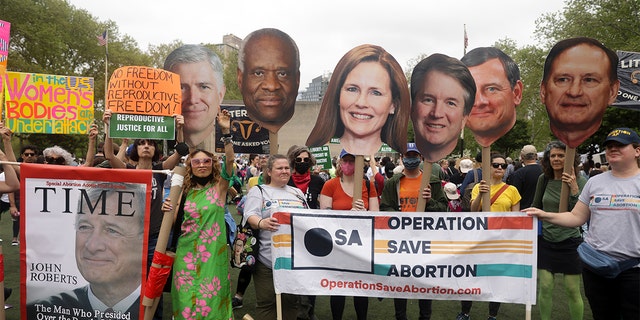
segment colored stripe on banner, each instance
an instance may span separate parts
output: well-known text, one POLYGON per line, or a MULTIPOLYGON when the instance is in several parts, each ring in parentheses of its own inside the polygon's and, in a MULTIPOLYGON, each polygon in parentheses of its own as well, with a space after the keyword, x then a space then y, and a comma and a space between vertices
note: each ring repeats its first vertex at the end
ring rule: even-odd
POLYGON ((276 259, 274 265, 274 269, 281 270, 281 269, 286 270, 291 270, 292 268, 292 258, 290 258, 280 257, 276 259))
POLYGON ((502 276, 524 278, 532 278, 532 265, 506 264, 478 264, 476 276, 479 277, 485 277, 502 276))
POLYGON ((488 229, 491 230, 517 229, 522 230, 533 230, 533 217, 488 217, 488 229))
POLYGON ((277 219, 279 224, 284 225, 290 225, 291 223, 291 214, 288 212, 276 212, 271 216, 277 219))

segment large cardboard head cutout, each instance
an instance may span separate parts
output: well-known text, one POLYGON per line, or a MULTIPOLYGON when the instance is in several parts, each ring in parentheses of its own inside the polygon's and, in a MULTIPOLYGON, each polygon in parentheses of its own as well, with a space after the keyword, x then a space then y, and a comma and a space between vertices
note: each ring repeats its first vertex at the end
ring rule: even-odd
POLYGON ((427 162, 436 162, 445 157, 455 149, 460 134, 464 127, 473 106, 476 93, 476 88, 474 80, 468 69, 460 60, 440 54, 434 54, 418 63, 413 70, 411 78, 411 114, 415 135, 415 141, 418 149, 427 162))
POLYGON ((226 90, 223 79, 223 66, 218 56, 212 51, 201 45, 184 45, 171 52, 166 58, 163 68, 179 75, 182 94, 181 106, 184 119, 183 131, 185 142, 192 148, 200 148, 212 151, 209 142, 203 147, 203 143, 207 139, 211 140, 214 135, 216 117, 220 111, 220 104, 224 97, 226 90))
POLYGON ((339 137, 343 148, 351 154, 360 155, 374 155, 385 142, 394 150, 404 153, 406 146, 406 128, 410 111, 410 97, 406 80, 402 69, 396 60, 380 46, 365 44, 352 49, 343 56, 336 66, 323 99, 316 123, 307 140, 307 146, 314 147, 324 145, 333 137, 339 137))
POLYGON ((507 55, 499 49, 491 47, 482 47, 471 50, 461 60, 469 69, 475 81, 477 90, 474 104, 466 125, 472 132, 477 142, 483 147, 488 147, 505 134, 514 126, 516 119, 516 106, 520 104, 522 97, 523 85, 520 79, 520 73, 517 64, 507 55))
POLYGON ((598 130, 607 107, 615 101, 620 84, 617 75, 618 56, 614 52, 595 39, 582 37, 562 40, 553 47, 546 58, 542 83, 540 87, 540 96, 547 109, 551 130, 557 138, 571 148, 575 148, 598 130))
POLYGON ((252 32, 245 38, 241 46, 238 59, 237 81, 242 94, 249 118, 273 133, 277 133, 282 126, 291 119, 294 113, 295 103, 298 92, 300 77, 299 64, 300 66, 299 52, 297 46, 291 37, 278 29, 265 28, 252 32))

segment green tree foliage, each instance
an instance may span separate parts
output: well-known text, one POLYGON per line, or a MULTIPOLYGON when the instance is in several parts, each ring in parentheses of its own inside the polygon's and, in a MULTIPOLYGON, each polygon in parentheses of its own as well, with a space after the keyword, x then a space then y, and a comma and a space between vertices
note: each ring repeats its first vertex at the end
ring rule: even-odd
POLYGON ((524 145, 531 144, 529 129, 527 122, 519 119, 517 119, 512 129, 499 139, 491 145, 491 151, 497 151, 507 156, 512 156, 524 146, 524 145))
MULTIPOLYGON (((94 99, 96 107, 96 118, 101 119, 104 102, 105 64, 105 47, 98 46, 96 36, 108 29, 109 72, 126 65, 149 65, 150 58, 138 48, 136 42, 130 36, 120 35, 116 25, 113 21, 100 22, 85 10, 76 8, 63 0, 0 0, 0 18, 11 23, 11 35, 8 62, 8 71, 81 76, 94 78, 94 99)), ((87 136, 72 135, 17 134, 21 144, 34 144, 42 148, 56 144, 79 156, 86 153, 87 136)))
POLYGON ((165 44, 153 45, 149 45, 147 52, 150 57, 151 61, 151 66, 155 68, 163 68, 166 57, 174 50, 185 44, 180 40, 176 39, 169 43, 165 44))

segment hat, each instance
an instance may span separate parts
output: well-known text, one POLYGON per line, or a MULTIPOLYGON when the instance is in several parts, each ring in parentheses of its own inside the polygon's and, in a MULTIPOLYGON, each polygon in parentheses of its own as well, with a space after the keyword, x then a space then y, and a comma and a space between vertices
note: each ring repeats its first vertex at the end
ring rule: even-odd
POLYGON ((473 169, 473 161, 469 159, 464 159, 460 161, 460 170, 462 173, 466 173, 473 169))
POLYGON ((640 138, 636 132, 629 128, 617 128, 610 132, 607 136, 603 144, 604 146, 611 141, 615 141, 625 145, 636 143, 636 144, 640 144, 640 138))
POLYGON ((405 154, 409 152, 415 152, 421 154, 419 150, 417 148, 415 143, 407 143, 407 149, 405 153, 405 154))
POLYGON ((521 155, 524 156, 530 154, 537 154, 537 150, 536 150, 535 146, 531 145, 526 145, 522 148, 521 153, 521 155))
POLYGON ((345 156, 350 155, 355 157, 354 155, 348 152, 344 149, 343 148, 339 156, 340 160, 341 159, 345 156))
POLYGON ((450 200, 454 200, 459 199, 460 196, 457 190, 457 188, 455 184, 450 182, 447 182, 444 186, 443 188, 447 198, 450 200))

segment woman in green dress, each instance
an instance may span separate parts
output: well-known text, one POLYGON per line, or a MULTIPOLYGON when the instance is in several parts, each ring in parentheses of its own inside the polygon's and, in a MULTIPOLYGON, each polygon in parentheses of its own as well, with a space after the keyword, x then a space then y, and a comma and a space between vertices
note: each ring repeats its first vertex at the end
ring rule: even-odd
MULTIPOLYGON (((229 113, 223 110, 218 117, 218 124, 222 129, 226 157, 222 165, 215 155, 207 151, 198 149, 190 153, 187 162, 187 172, 184 179, 180 208, 184 213, 173 269, 172 302, 174 319, 213 319, 228 320, 233 319, 228 263, 227 233, 224 216, 226 196, 233 170, 234 155, 231 139, 227 138, 229 134, 229 113)), ((168 199, 163 203, 163 210, 172 210, 173 207, 168 199)))

